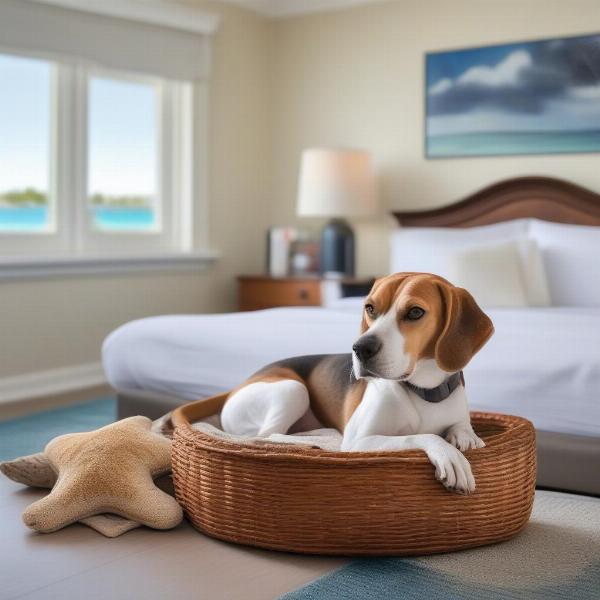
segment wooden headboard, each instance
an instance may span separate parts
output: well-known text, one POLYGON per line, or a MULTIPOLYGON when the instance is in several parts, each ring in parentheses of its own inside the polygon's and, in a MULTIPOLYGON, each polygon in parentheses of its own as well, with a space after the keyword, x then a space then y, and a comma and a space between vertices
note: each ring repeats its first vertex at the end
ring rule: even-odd
POLYGON ((546 177, 520 177, 503 181, 489 186, 454 204, 430 210, 401 212, 392 212, 401 226, 448 227, 467 227, 483 225, 521 218, 536 218, 553 222, 600 226, 600 195, 575 184, 563 180, 546 177))

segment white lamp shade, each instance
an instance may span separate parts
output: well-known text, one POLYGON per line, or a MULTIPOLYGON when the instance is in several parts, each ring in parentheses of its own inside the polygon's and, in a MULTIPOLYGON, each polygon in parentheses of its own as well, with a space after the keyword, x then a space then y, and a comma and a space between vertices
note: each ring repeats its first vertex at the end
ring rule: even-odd
POLYGON ((357 150, 308 149, 303 152, 300 172, 297 211, 298 216, 325 217, 366 216, 374 214, 377 209, 376 187, 369 153, 357 150))

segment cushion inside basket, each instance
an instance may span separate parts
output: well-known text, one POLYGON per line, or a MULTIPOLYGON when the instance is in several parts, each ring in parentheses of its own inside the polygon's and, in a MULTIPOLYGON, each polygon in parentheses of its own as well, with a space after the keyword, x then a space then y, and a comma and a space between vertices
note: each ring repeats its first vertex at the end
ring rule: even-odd
POLYGON ((221 429, 220 418, 217 414, 204 418, 198 422, 191 424, 193 428, 213 437, 246 446, 253 446, 276 443, 287 444, 292 444, 331 451, 339 451, 341 447, 342 436, 337 430, 328 428, 322 428, 304 432, 300 432, 288 435, 282 434, 273 434, 268 437, 248 437, 239 435, 229 434, 221 429))
MULTIPOLYGON (((212 397, 199 400, 182 406, 153 423, 155 430, 171 437, 177 425, 184 425, 192 436, 194 431, 211 438, 222 447, 254 449, 258 452, 272 452, 273 444, 280 445, 285 454, 294 451, 291 446, 295 446, 303 453, 320 451, 337 454, 341 449, 342 435, 336 429, 324 428, 296 431, 296 427, 301 426, 300 422, 292 428, 293 433, 283 434, 273 434, 268 437, 251 437, 229 434, 221 429, 220 413, 229 393, 224 393, 212 397)), ((512 436, 507 432, 517 427, 532 428, 531 424, 522 418, 498 414, 471 412, 471 421, 476 433, 486 442, 486 446, 502 444, 512 436)), ((397 454, 399 453, 379 450, 377 454, 397 454)), ((350 453, 356 455, 374 453, 372 451, 350 453)), ((314 426, 315 420, 307 421, 310 427, 314 426)), ((403 453, 415 454, 411 451, 401 451, 403 453)))
MULTIPOLYGON (((335 452, 341 450, 342 434, 334 428, 322 428, 290 434, 273 434, 268 437, 249 437, 227 433, 221 427, 219 413, 204 418, 192 424, 192 428, 217 439, 235 443, 242 446, 250 446, 254 447, 275 444, 295 445, 335 452)), ((503 433, 504 429, 500 424, 488 421, 482 422, 478 419, 474 419, 473 425, 479 436, 486 438, 503 433)))

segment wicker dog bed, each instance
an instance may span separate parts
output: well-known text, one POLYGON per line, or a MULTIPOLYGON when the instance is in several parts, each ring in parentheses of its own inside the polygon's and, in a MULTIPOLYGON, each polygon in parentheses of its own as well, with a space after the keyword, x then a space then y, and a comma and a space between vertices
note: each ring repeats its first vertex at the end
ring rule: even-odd
POLYGON ((251 446, 220 439, 194 429, 190 423, 220 411, 227 394, 222 395, 182 406, 174 412, 173 472, 176 495, 191 523, 202 532, 219 539, 276 550, 320 554, 357 555, 415 555, 453 551, 507 540, 523 529, 529 518, 533 500, 536 474, 535 432, 531 423, 523 418, 486 413, 472 413, 472 425, 486 443, 485 448, 467 452, 477 484, 476 492, 469 496, 462 496, 446 490, 434 477, 434 468, 421 451, 344 453, 282 444, 251 446))

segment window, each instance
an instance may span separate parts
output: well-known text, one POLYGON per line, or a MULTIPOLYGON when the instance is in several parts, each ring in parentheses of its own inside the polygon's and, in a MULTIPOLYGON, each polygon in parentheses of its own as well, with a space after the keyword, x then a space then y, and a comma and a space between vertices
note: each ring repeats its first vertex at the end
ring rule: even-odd
POLYGON ((52 253, 67 255, 122 254, 190 251, 191 247, 192 197, 196 182, 192 176, 194 84, 104 69, 82 61, 49 60, 45 57, 18 55, 0 51, 0 254, 36 255, 52 253))
POLYGON ((158 216, 159 179, 158 122, 159 87, 151 84, 92 76, 89 82, 89 102, 88 125, 89 136, 88 177, 88 197, 91 226, 97 231, 159 231, 161 226, 158 216))
POLYGON ((52 230, 53 222, 51 211, 50 179, 51 117, 53 68, 47 61, 4 55, 0 56, 0 232, 40 232, 52 230))

